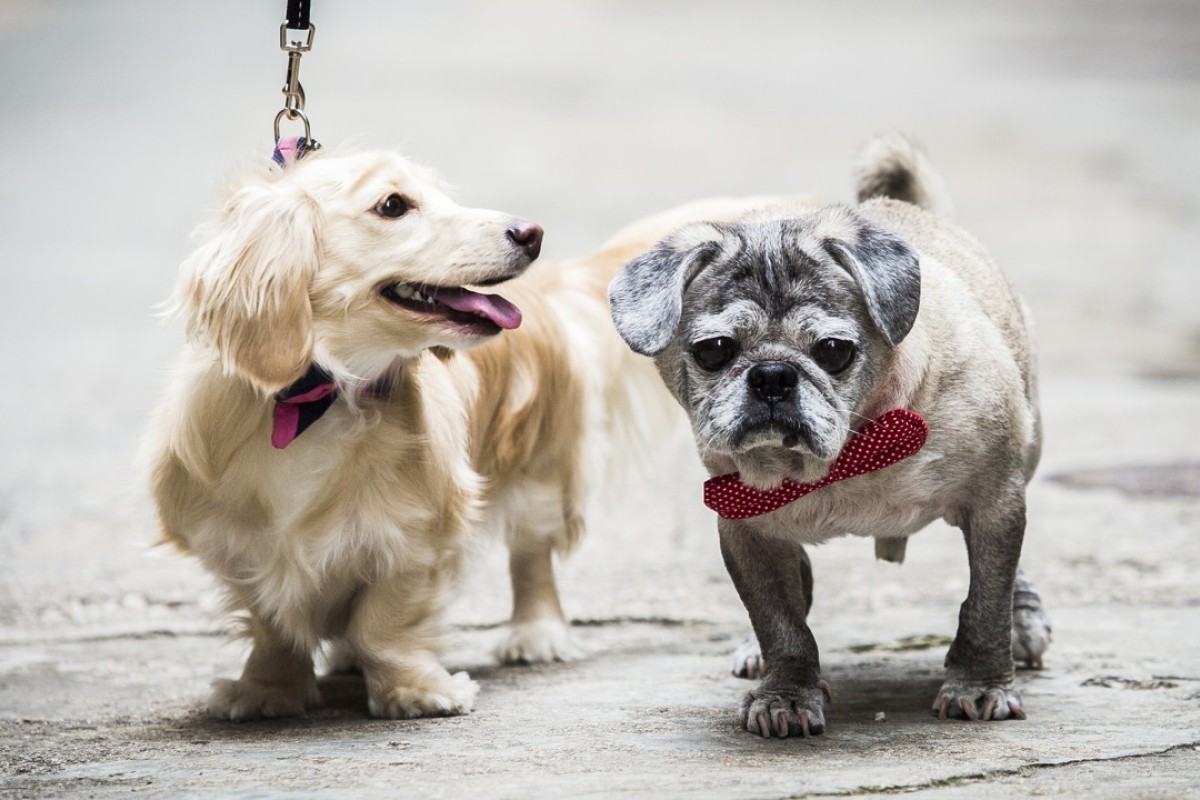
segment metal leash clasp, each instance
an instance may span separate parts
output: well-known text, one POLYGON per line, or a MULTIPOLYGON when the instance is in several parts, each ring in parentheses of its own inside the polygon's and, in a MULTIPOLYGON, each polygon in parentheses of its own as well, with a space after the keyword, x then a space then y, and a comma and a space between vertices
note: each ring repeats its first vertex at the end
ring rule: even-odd
POLYGON ((291 31, 286 22, 280 25, 280 49, 288 53, 288 62, 285 83, 282 89, 284 96, 284 108, 277 113, 274 122, 274 132, 275 140, 279 141, 281 122, 285 117, 290 121, 300 120, 303 125, 306 145, 311 149, 316 149, 316 144, 312 137, 310 123, 304 111, 305 105, 305 92, 299 79, 300 61, 302 54, 311 51, 316 29, 316 25, 310 25, 307 30, 291 31), (289 38, 290 33, 302 33, 307 35, 304 40, 289 38))

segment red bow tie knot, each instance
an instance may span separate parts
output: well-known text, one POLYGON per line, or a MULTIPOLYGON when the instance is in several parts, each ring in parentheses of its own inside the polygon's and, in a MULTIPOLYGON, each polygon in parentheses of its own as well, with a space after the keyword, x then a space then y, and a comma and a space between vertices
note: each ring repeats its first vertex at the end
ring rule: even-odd
POLYGON ((920 414, 904 409, 894 409, 869 422, 853 435, 832 465, 828 475, 814 482, 804 484, 786 478, 780 487, 770 490, 760 490, 746 485, 740 479, 740 473, 731 473, 711 478, 704 483, 704 504, 724 519, 737 520, 755 517, 774 511, 811 492, 833 483, 885 468, 914 454, 924 445, 929 429, 920 414))

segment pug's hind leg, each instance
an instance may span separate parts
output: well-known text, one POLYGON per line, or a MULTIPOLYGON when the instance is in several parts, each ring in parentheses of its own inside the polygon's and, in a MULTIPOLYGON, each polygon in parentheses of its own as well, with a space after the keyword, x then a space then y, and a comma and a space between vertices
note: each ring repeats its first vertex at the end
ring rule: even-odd
MULTIPOLYGON (((750 679, 760 679, 764 673, 761 647, 752 629, 733 653, 731 672, 736 677, 750 679)), ((810 558, 801 546, 799 550, 801 556, 800 573, 803 584, 803 592, 807 609, 811 610, 813 599, 813 576, 810 558)))
POLYGON ((1018 568, 1013 596, 1013 612, 1012 641, 1014 661, 1022 663, 1029 669, 1041 669, 1043 665, 1043 656, 1052 639, 1052 627, 1039 593, 1033 583, 1025 574, 1022 569, 1018 568))
POLYGON ((829 696, 829 687, 820 678, 819 654, 815 640, 806 622, 811 592, 811 568, 802 547, 792 541, 762 536, 743 523, 721 520, 718 525, 722 554, 734 584, 748 612, 761 649, 763 678, 759 686, 745 695, 739 709, 739 722, 744 729, 763 737, 814 736, 823 733, 825 725, 824 705, 829 696), (810 579, 806 584, 804 577, 806 571, 810 579))

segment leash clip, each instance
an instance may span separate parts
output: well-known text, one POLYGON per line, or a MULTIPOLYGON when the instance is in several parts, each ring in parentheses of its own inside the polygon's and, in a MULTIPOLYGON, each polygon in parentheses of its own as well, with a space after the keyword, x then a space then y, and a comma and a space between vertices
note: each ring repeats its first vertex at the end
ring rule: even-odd
POLYGON ((280 138, 280 126, 284 117, 291 121, 300 120, 303 125, 306 144, 311 147, 314 143, 311 133, 310 123, 304 111, 306 96, 299 78, 300 62, 303 53, 311 51, 315 35, 316 25, 310 25, 307 29, 293 30, 286 22, 280 25, 280 49, 289 54, 285 82, 282 90, 284 97, 284 108, 275 116, 274 127, 274 135, 277 142, 280 138), (306 34, 305 39, 291 38, 291 34, 306 34))
POLYGON ((280 27, 280 49, 286 52, 295 52, 299 53, 308 52, 312 49, 312 45, 315 35, 316 26, 311 24, 307 29, 291 29, 285 21, 280 27), (289 39, 288 34, 293 32, 306 34, 306 38, 303 43, 298 39, 289 39))

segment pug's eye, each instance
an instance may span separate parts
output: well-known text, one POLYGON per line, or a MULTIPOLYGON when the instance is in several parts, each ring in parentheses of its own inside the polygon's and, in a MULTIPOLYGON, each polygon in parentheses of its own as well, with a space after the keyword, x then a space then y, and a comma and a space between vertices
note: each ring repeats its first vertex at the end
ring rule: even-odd
POLYGON ((701 341, 693 345, 691 352, 698 365, 703 369, 710 372, 718 370, 725 366, 737 356, 740 350, 738 343, 734 339, 727 337, 717 337, 701 341))
POLYGON ((832 338, 819 340, 810 351, 810 355, 823 370, 832 375, 836 375, 847 369, 854 360, 857 350, 855 344, 851 341, 832 338))
POLYGON ((409 211, 412 207, 409 201, 399 194, 393 193, 376 205, 374 209, 376 213, 385 218, 399 218, 409 211))

